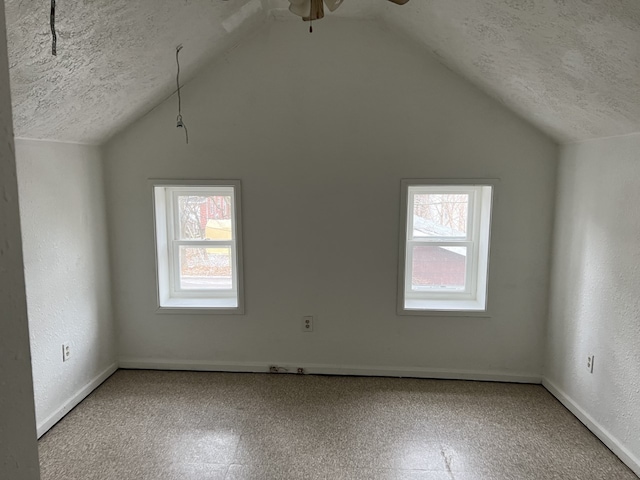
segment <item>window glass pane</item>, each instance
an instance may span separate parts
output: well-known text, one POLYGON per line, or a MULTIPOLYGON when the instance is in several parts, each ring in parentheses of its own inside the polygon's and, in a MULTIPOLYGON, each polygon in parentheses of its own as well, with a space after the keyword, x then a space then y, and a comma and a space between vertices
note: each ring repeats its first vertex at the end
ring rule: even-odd
POLYGON ((454 194, 445 193, 441 194, 414 194, 413 199, 413 227, 412 238, 437 237, 443 238, 460 237, 466 238, 469 203, 469 194, 454 194))
POLYGON ((190 247, 180 246, 180 288, 187 290, 232 290, 232 256, 230 247, 217 247, 213 248, 203 247, 190 247))
POLYGON ((435 290, 458 291, 465 289, 467 247, 431 246, 418 245, 413 247, 412 253, 411 280, 411 291, 431 291, 435 290))
POLYGON ((232 227, 231 216, 232 212, 230 195, 200 196, 179 195, 178 199, 179 221, 179 236, 180 240, 191 239, 232 240, 232 227))

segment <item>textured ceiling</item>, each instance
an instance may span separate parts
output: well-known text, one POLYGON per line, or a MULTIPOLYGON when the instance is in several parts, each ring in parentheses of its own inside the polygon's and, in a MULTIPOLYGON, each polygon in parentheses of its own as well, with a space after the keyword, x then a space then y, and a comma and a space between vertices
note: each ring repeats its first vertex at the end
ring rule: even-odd
MULTIPOLYGON (((561 142, 640 132, 640 0, 414 0, 401 7, 379 0, 347 0, 334 15, 361 18, 379 18, 395 30, 418 41, 444 63, 561 142)), ((8 34, 15 130, 16 136, 99 144, 158 104, 175 90, 175 47, 181 43, 186 48, 180 53, 185 81, 214 57, 228 50, 270 17, 300 20, 286 12, 287 0, 61 0, 57 1, 58 57, 50 55, 49 2, 44 0, 5 0, 8 34)))
POLYGON ((230 48, 241 38, 266 19, 267 15, 260 0, 106 0, 58 0, 56 22, 58 36, 56 57, 51 56, 51 33, 49 27, 50 2, 46 0, 5 0, 15 135, 19 137, 88 143, 101 143, 117 131, 154 107, 175 90, 175 48, 181 43, 185 48, 179 53, 184 81, 214 56, 230 48))
POLYGON ((627 134, 640 131, 640 0, 415 0, 400 9, 384 7, 381 15, 393 25, 420 41, 453 70, 461 74, 561 142, 627 134))

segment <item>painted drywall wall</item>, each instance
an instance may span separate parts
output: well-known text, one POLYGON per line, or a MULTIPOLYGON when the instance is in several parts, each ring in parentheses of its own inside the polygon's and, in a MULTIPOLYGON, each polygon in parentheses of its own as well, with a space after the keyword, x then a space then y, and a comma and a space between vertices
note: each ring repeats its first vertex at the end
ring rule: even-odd
POLYGON ((4 4, 0 4, 0 333, 0 470, 2 478, 17 480, 34 480, 39 478, 39 472, 30 359, 29 336, 21 244, 18 192, 14 151, 4 11, 4 4))
POLYGON ((304 22, 275 21, 201 73, 183 89, 183 118, 189 129, 189 145, 175 123, 177 100, 174 96, 106 145, 105 167, 113 266, 113 289, 122 364, 127 366, 241 369, 260 369, 271 363, 307 367, 309 371, 457 376, 540 379, 543 355, 557 147, 552 141, 447 69, 417 46, 373 22, 326 18, 309 34, 304 22), (396 296, 401 178, 499 178, 495 201, 489 287, 490 318, 417 317, 396 315, 396 296), (242 180, 246 316, 156 314, 155 260, 151 193, 148 178, 235 179, 242 180), (314 333, 302 333, 302 315, 317 315, 314 333))
POLYGON ((49 142, 16 140, 16 150, 24 256, 37 422, 40 434, 74 405, 73 399, 114 364, 116 359, 115 337, 111 305, 107 238, 102 165, 99 147, 49 142), (62 345, 69 342, 71 357, 65 363, 62 358, 62 345))
POLYGON ((601 430, 619 444, 620 449, 614 450, 640 473, 640 302, 638 286, 640 284, 640 216, 636 213, 640 200, 640 135, 635 135, 587 142, 563 147, 559 171, 557 215, 555 225, 554 258, 546 370, 546 379, 559 394, 571 400, 601 430), (593 375, 587 367, 587 358, 590 354, 595 356, 593 375))

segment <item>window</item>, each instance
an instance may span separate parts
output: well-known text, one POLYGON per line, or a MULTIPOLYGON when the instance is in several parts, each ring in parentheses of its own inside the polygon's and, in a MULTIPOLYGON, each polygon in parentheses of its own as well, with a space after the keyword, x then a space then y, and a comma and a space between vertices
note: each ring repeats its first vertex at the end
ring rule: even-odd
POLYGON ((398 311, 402 314, 419 313, 426 311, 486 311, 486 301, 490 222, 493 185, 448 181, 444 183, 426 180, 403 180, 402 185, 402 209, 403 215, 401 240, 398 311))
POLYGON ((240 205, 240 181, 206 181, 190 182, 182 181, 178 185, 171 182, 153 182, 156 236, 158 299, 160 310, 188 309, 208 313, 243 313, 240 205))

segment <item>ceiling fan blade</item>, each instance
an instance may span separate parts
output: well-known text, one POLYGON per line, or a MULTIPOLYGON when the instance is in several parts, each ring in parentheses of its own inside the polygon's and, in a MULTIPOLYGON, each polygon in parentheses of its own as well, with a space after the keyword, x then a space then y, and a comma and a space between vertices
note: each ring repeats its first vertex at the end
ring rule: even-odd
POLYGON ((409 0, 387 0, 395 4, 399 5, 403 5, 407 3, 408 3, 409 0))
POLYGON ((311 10, 311 0, 289 0, 290 4, 289 11, 294 14, 303 17, 308 16, 311 10))
POLYGON ((310 15, 304 16, 303 19, 305 21, 311 21, 320 19, 324 18, 324 11, 323 0, 311 0, 310 15))
POLYGON ((324 2, 328 8, 331 12, 335 11, 343 2, 345 0, 324 0, 324 2))

